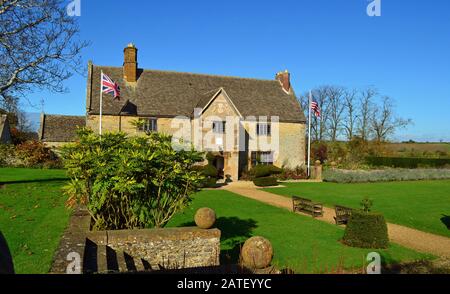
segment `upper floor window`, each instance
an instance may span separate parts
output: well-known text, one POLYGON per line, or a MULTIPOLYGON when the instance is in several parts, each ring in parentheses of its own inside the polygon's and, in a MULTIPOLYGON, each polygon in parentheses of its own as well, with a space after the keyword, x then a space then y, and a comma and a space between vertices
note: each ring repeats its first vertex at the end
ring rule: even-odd
POLYGON ((147 132, 156 132, 157 130, 157 119, 155 118, 142 118, 140 119, 142 123, 139 127, 139 131, 147 132))
POLYGON ((226 122, 224 121, 217 121, 213 122, 213 128, 212 126, 213 132, 213 133, 220 134, 224 134, 225 132, 226 126, 226 122))
POLYGON ((268 123, 259 123, 258 122, 256 131, 258 136, 271 136, 271 125, 268 123))

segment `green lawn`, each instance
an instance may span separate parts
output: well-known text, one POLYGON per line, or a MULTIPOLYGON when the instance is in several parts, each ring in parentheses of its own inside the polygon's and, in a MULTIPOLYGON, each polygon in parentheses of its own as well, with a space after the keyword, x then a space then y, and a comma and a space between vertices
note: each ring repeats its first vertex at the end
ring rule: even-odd
MULTIPOLYGON (((189 207, 182 213, 175 216, 168 225, 173 227, 190 225, 194 225, 193 220, 195 212, 198 208, 209 207, 215 210, 218 218, 216 225, 222 232, 221 245, 221 255, 222 261, 226 260, 234 262, 238 259, 240 245, 249 237, 257 235, 268 238, 274 246, 274 263, 282 267, 289 267, 299 273, 324 272, 331 272, 338 267, 362 269, 367 253, 375 250, 353 248, 342 245, 338 240, 343 236, 343 229, 308 217, 295 214, 283 209, 278 208, 256 201, 242 197, 226 191, 216 190, 218 191, 203 191, 197 194, 189 207)), ((387 263, 420 259, 430 257, 402 247, 393 243, 388 250, 376 250, 382 255, 382 259, 387 263)))
POLYGON ((65 171, 53 170, 0 168, 0 183, 5 184, 0 190, 0 228, 8 243, 13 258, 16 273, 47 273, 50 268, 54 253, 59 243, 60 238, 67 224, 70 212, 64 206, 66 198, 61 194, 61 188, 64 183, 65 171))
POLYGON ((0 168, 0 183, 14 183, 37 182, 45 182, 46 180, 50 181, 61 180, 66 180, 67 178, 65 170, 53 170, 49 169, 45 170, 39 169, 14 168, 0 168))
POLYGON ((321 183, 282 183, 286 188, 275 188, 265 189, 265 191, 290 197, 295 195, 321 202, 330 207, 336 204, 356 208, 360 208, 359 204, 364 197, 368 197, 374 201, 373 210, 383 213, 388 221, 394 223, 445 236, 450 237, 450 231, 447 226, 450 226, 450 180, 442 181, 389 182, 377 183, 351 184, 321 183))

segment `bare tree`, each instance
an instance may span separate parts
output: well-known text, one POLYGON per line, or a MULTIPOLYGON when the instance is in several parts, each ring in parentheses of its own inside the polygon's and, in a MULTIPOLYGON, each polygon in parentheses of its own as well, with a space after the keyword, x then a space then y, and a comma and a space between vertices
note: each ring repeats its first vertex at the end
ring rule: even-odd
POLYGON ((379 142, 386 141, 390 136, 394 134, 396 130, 403 128, 407 126, 413 122, 409 119, 403 119, 396 116, 394 112, 394 103, 392 99, 388 96, 384 96, 380 105, 375 106, 371 118, 371 126, 373 130, 374 135, 374 139, 379 142))
POLYGON ((343 123, 343 127, 347 140, 351 141, 354 136, 356 127, 356 123, 358 118, 357 112, 358 108, 357 101, 356 96, 357 98, 357 91, 354 89, 350 90, 347 90, 344 94, 343 102, 345 110, 344 118, 343 123))
POLYGON ((327 89, 329 102, 328 103, 328 112, 327 131, 329 134, 330 140, 334 142, 336 141, 342 129, 342 123, 345 106, 343 101, 344 97, 345 90, 343 87, 333 86, 329 86, 327 89))
POLYGON ((79 30, 76 19, 68 15, 65 8, 66 1, 62 0, 0 0, 0 100, 4 103, 8 103, 6 96, 23 94, 33 88, 46 89, 57 92, 64 92, 66 89, 63 84, 75 71, 81 72, 81 50, 87 46, 87 42, 78 40, 79 30))
POLYGON ((373 101, 375 97, 378 93, 376 89, 369 87, 361 92, 359 100, 360 110, 359 108, 359 113, 357 121, 357 127, 358 135, 364 140, 369 140, 372 131, 371 120, 373 115, 374 107, 374 101, 373 101))
POLYGON ((326 139, 326 134, 327 134, 326 130, 327 124, 329 117, 329 103, 328 90, 329 86, 321 86, 312 91, 313 100, 318 103, 319 108, 321 113, 320 117, 312 116, 312 130, 313 140, 318 141, 322 141, 326 139))

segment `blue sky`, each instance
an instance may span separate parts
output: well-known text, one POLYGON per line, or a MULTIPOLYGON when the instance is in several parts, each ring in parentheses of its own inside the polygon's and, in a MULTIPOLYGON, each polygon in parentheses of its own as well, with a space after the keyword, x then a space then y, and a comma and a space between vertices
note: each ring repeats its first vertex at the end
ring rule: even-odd
MULTIPOLYGON (((194 1, 157 1, 81 0, 81 36, 93 43, 83 53, 84 61, 93 60, 94 64, 121 66, 123 61, 123 48, 131 41, 139 48, 139 66, 146 68, 272 79, 277 71, 287 69, 291 72, 294 88, 298 94, 320 85, 329 84, 360 88, 374 85, 382 94, 390 96, 396 100, 398 115, 413 119, 415 125, 396 134, 396 139, 403 140, 408 139, 437 141, 441 140, 450 141, 450 0, 423 1, 419 0, 382 0, 381 17, 370 17, 365 13, 370 0, 296 0, 268 1, 260 0, 194 1)), ((71 93, 61 94, 38 92, 29 95, 29 101, 38 106, 40 99, 45 98, 45 113, 81 115, 85 113, 86 78, 77 75, 66 82, 71 93)), ((41 108, 24 104, 25 109, 30 112, 39 112, 41 108)))

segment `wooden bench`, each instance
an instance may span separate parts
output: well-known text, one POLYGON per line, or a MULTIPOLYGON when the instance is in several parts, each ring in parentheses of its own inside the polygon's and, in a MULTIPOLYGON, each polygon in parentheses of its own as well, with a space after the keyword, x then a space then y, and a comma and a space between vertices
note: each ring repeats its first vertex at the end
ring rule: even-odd
POLYGON ((293 211, 295 212, 300 211, 298 212, 303 212, 311 215, 314 217, 323 216, 323 205, 320 203, 316 203, 309 199, 303 198, 297 196, 293 196, 292 198, 293 204, 293 211))
POLYGON ((336 225, 347 224, 352 212, 352 208, 345 207, 343 206, 335 205, 335 210, 336 216, 334 217, 336 224, 336 225))

